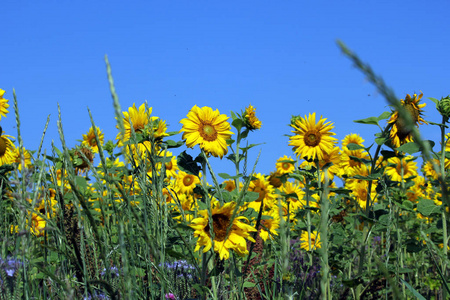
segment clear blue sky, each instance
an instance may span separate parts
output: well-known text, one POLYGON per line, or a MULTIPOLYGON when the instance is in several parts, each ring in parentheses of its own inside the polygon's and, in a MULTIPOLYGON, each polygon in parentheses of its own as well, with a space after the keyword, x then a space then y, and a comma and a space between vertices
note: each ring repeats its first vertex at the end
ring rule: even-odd
MULTIPOLYGON (((388 109, 386 102, 341 53, 336 44, 339 38, 377 71, 401 99, 408 93, 424 92, 426 121, 440 122, 433 103, 425 97, 439 98, 450 94, 450 23, 448 19, 449 1, 191 1, 38 1, 19 2, 6 0, 1 5, 0 88, 6 90, 6 98, 10 99, 10 114, 0 122, 7 134, 17 136, 12 104, 14 87, 18 97, 22 133, 26 148, 37 150, 47 116, 52 115, 44 146, 50 151, 51 140, 60 146, 57 130, 57 102, 61 107, 64 130, 70 147, 90 128, 87 106, 92 112, 96 123, 104 132, 107 139, 115 139, 117 133, 104 60, 105 53, 109 57, 122 110, 147 100, 155 115, 167 120, 170 132, 181 129, 180 121, 193 105, 209 106, 229 115, 230 110, 239 112, 250 103, 257 108, 257 115, 263 123, 262 129, 250 136, 249 143, 266 143, 254 149, 254 156, 263 149, 257 171, 268 174, 274 169, 276 159, 284 155, 294 155, 284 134, 290 134, 289 122, 291 115, 303 115, 314 112, 333 121, 338 140, 350 133, 360 133, 370 145, 376 127, 354 123, 353 120, 377 115, 388 109)), ((214 159, 215 172, 232 171, 231 162, 214 159)), ((429 125, 424 127, 423 136, 438 141, 438 127, 429 125)), ((187 152, 193 155, 199 153, 197 148, 187 152)))

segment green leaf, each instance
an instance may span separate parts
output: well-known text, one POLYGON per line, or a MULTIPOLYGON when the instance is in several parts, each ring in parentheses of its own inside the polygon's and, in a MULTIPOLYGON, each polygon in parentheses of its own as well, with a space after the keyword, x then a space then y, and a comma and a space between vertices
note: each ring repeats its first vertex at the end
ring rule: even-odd
POLYGON ((429 99, 435 103, 436 105, 437 106, 439 102, 439 100, 435 98, 429 97, 427 98, 429 99))
POLYGON ((426 199, 422 199, 418 202, 417 207, 417 211, 421 213, 422 215, 426 216, 430 216, 431 214, 440 212, 440 206, 437 206, 434 202, 433 200, 426 199))
POLYGON ((354 120, 355 123, 367 124, 378 125, 378 118, 374 117, 369 117, 369 118, 357 120, 354 120))
POLYGON ((414 142, 409 142, 405 144, 400 146, 401 147, 396 148, 397 151, 406 152, 404 153, 412 154, 416 153, 420 151, 420 149, 419 145, 414 142))
POLYGON ((241 174, 237 174, 239 175, 232 176, 226 173, 218 173, 218 177, 219 176, 224 179, 226 180, 229 179, 234 179, 232 180, 237 179, 243 177, 243 175, 241 174))
POLYGON ((244 199, 245 202, 252 202, 258 199, 260 195, 258 194, 260 193, 254 192, 249 191, 247 192, 246 193, 244 199))
POLYGON ((384 112, 377 118, 379 122, 381 120, 387 119, 391 116, 391 112, 386 112, 388 111, 384 112))
POLYGON ((427 299, 423 296, 416 290, 407 282, 401 278, 400 279, 400 280, 413 294, 417 299, 421 300, 425 300, 427 299))
POLYGON ((365 149, 364 146, 359 145, 354 143, 349 143, 347 146, 348 150, 356 150, 365 149))
POLYGON ((243 287, 246 288, 252 288, 256 286, 256 283, 251 282, 247 281, 246 280, 243 284, 243 287))
POLYGON ((87 188, 87 181, 85 177, 77 176, 75 178, 75 182, 77 186, 81 191, 85 191, 87 188))
POLYGON ((184 151, 178 155, 177 160, 177 164, 181 170, 189 174, 196 175, 197 177, 200 171, 201 171, 201 167, 193 160, 192 156, 186 153, 186 151, 184 151))

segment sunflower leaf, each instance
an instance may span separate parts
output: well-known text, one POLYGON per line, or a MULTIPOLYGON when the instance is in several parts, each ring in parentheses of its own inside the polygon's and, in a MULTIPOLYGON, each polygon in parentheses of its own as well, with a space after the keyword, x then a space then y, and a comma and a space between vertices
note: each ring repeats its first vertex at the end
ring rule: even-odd
POLYGON ((404 144, 397 148, 395 149, 398 151, 405 152, 409 154, 413 154, 419 152, 420 150, 420 149, 419 145, 414 142, 409 142, 405 144, 404 144))
POLYGON ((378 125, 378 118, 376 117, 369 117, 369 118, 357 120, 354 120, 355 123, 367 124, 378 125))
POLYGON ((440 206, 437 206, 434 202, 433 200, 427 199, 422 199, 418 202, 417 207, 417 211, 421 213, 422 215, 427 216, 431 215, 433 213, 438 213, 440 210, 440 206))
POLYGON ((384 112, 377 118, 378 120, 378 121, 386 119, 390 117, 391 116, 391 112, 386 112, 388 111, 384 112))
POLYGON ((185 151, 184 151, 178 155, 177 160, 177 164, 181 170, 189 174, 195 175, 197 176, 201 170, 201 168, 193 159, 191 155, 187 154, 185 149, 185 151))
POLYGON ((359 145, 355 143, 349 143, 347 146, 348 150, 356 150, 365 149, 364 146, 359 145))
POLYGON ((435 98, 429 97, 427 98, 429 99, 435 103, 436 105, 437 106, 439 102, 439 100, 435 98))

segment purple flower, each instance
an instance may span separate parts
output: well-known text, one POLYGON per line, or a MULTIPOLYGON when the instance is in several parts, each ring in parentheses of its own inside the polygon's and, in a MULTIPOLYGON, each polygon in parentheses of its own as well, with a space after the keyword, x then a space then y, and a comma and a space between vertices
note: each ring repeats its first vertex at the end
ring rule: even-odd
POLYGON ((23 264, 20 260, 10 257, 9 256, 6 260, 0 259, 0 266, 5 272, 9 277, 13 277, 15 273, 23 264))
POLYGON ((165 298, 168 299, 176 300, 176 298, 174 294, 170 293, 166 294, 165 293, 165 298))
MULTIPOLYGON (((119 269, 115 266, 114 266, 109 269, 109 272, 112 279, 119 277, 120 273, 119 275, 119 269)), ((106 270, 107 271, 105 267, 101 273, 101 275, 103 278, 107 274, 106 270)))

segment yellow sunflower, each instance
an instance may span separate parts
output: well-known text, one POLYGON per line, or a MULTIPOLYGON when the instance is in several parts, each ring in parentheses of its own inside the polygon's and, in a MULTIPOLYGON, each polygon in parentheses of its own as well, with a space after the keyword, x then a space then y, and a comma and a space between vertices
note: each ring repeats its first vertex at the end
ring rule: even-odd
POLYGON ((280 227, 280 214, 278 210, 273 208, 270 212, 263 213, 263 217, 261 221, 260 237, 265 241, 270 237, 275 236, 273 235, 278 235, 277 229, 280 227))
MULTIPOLYGON (((177 175, 177 171, 179 170, 177 162, 177 157, 172 155, 174 154, 166 149, 159 154, 160 157, 166 157, 167 160, 169 160, 165 162, 165 168, 166 176, 169 178, 175 178, 177 175)), ((160 167, 157 168, 160 169, 160 167)))
POLYGON ((177 175, 176 186, 177 186, 177 190, 185 194, 193 194, 194 187, 198 184, 200 184, 200 180, 199 176, 196 176, 191 174, 187 174, 186 172, 179 170, 177 175))
MULTIPOLYGON (((340 147, 333 147, 327 152, 322 154, 322 158, 318 159, 319 168, 322 170, 327 164, 328 168, 327 167, 326 172, 330 181, 333 180, 335 175, 341 176, 343 171, 340 167, 341 160, 340 153, 340 147)), ((316 167, 316 162, 305 161, 299 166, 304 169, 306 166, 312 167, 316 167)), ((321 182, 324 182, 325 178, 325 172, 320 171, 321 178, 320 178, 321 182)))
POLYGON ((278 175, 284 175, 282 174, 292 173, 295 169, 295 161, 292 160, 292 158, 285 155, 284 156, 278 159, 276 163, 276 171, 278 175))
MULTIPOLYGON (((93 153, 98 153, 99 149, 96 141, 94 127, 91 127, 87 133, 82 135, 83 139, 81 144, 90 147, 93 153)), ((99 139, 101 145, 103 146, 104 142, 104 135, 102 131, 101 131, 99 127, 95 127, 97 128, 95 129, 99 139)))
POLYGON ((248 203, 248 207, 253 209, 258 212, 260 211, 262 201, 264 200, 264 209, 270 208, 274 203, 275 195, 273 187, 263 174, 257 173, 259 174, 252 175, 256 178, 249 183, 248 191, 259 193, 259 197, 254 201, 248 203))
POLYGON ((186 140, 187 147, 192 148, 197 144, 208 154, 212 154, 213 156, 222 158, 228 152, 228 146, 226 140, 230 139, 232 132, 230 131, 231 127, 227 120, 229 119, 225 114, 221 114, 218 110, 213 111, 212 108, 206 106, 201 108, 195 105, 189 112, 186 118, 181 120, 180 122, 183 126, 180 132, 183 132, 182 138, 186 140))
MULTIPOLYGON (((439 176, 439 175, 434 169, 431 161, 427 161, 423 166, 423 172, 426 177, 433 180, 437 180, 439 176)), ((433 161, 439 168, 440 164, 440 161, 437 159, 433 159, 433 161)))
MULTIPOLYGON (((32 158, 31 152, 23 148, 23 152, 22 150, 23 155, 23 159, 25 168, 31 168, 32 166, 31 158, 32 158)), ((13 162, 18 164, 18 169, 21 170, 22 170, 22 165, 20 153, 20 149, 18 147, 14 147, 13 160, 13 162)))
MULTIPOLYGON (((391 116, 387 123, 393 124, 390 133, 390 137, 392 145, 397 148, 406 143, 413 141, 411 131, 408 127, 404 119, 400 118, 397 110, 391 116)), ((422 108, 426 106, 426 103, 420 104, 419 103, 423 95, 423 92, 418 96, 414 93, 412 98, 409 94, 406 95, 405 100, 401 99, 401 104, 407 111, 410 115, 413 121, 415 126, 417 126, 420 124, 428 124, 422 117, 423 112, 422 108)))
POLYGON ((131 136, 132 130, 137 133, 142 133, 145 127, 148 123, 152 109, 151 107, 147 109, 145 103, 140 106, 138 110, 134 102, 132 107, 129 107, 128 112, 124 111, 123 114, 123 118, 125 133, 123 137, 120 137, 121 133, 119 132, 116 139, 122 142, 125 142, 129 140, 131 136))
POLYGON ((280 191, 285 194, 286 194, 285 201, 287 203, 290 205, 289 210, 293 212, 294 212, 306 206, 306 202, 304 198, 305 193, 298 184, 295 184, 291 182, 287 181, 280 187, 280 191))
POLYGON ((1 116, 6 117, 6 115, 9 111, 7 109, 9 106, 8 102, 10 101, 8 99, 4 99, 3 96, 5 93, 5 91, 1 89, 0 90, 0 119, 1 121, 1 116))
POLYGON ((2 129, 0 126, 0 166, 13 163, 15 160, 16 155, 15 154, 15 146, 11 140, 8 138, 12 138, 12 136, 6 135, 1 135, 2 133, 2 129))
MULTIPOLYGON (((351 195, 353 195, 359 207, 363 210, 365 210, 367 206, 368 194, 369 181, 365 180, 362 180, 357 183, 359 184, 354 184, 353 187, 351 195)), ((373 205, 373 203, 377 201, 376 183, 372 181, 370 197, 369 201, 369 205, 373 205)))
POLYGON ((323 159, 324 155, 332 151, 337 140, 337 139, 331 136, 336 134, 330 131, 334 128, 331 122, 324 123, 327 119, 321 117, 317 124, 316 121, 316 115, 314 113, 304 118, 301 117, 297 118, 291 126, 295 129, 292 131, 295 135, 290 137, 290 141, 289 146, 293 146, 294 151, 298 157, 315 160, 316 158, 320 160, 323 159))
MULTIPOLYGON (((247 245, 247 240, 255 242, 249 233, 257 231, 255 228, 247 224, 248 220, 242 216, 235 217, 232 221, 233 212, 237 203, 232 202, 226 203, 221 207, 219 201, 215 200, 211 202, 211 214, 212 224, 209 223, 209 219, 208 210, 199 210, 200 217, 196 218, 191 221, 190 227, 194 229, 194 236, 198 238, 195 250, 193 251, 198 251, 202 246, 204 253, 210 250, 214 244, 214 251, 219 254, 221 260, 230 258, 230 250, 235 251, 238 255, 243 256, 248 254, 247 245), (231 227, 228 234, 227 233, 228 227, 231 227), (212 231, 213 236, 210 235, 212 231)), ((242 212, 240 207, 238 213, 242 212)))
POLYGON ((256 109, 251 105, 249 105, 246 109, 243 115, 245 122, 245 126, 250 130, 260 129, 262 124, 260 120, 256 117, 255 113, 256 109))
POLYGON ((362 146, 364 146, 363 143, 365 140, 358 134, 352 134, 354 133, 346 135, 342 141, 342 147, 345 148, 346 148, 348 144, 356 144, 362 146))
POLYGON ((386 174, 391 177, 391 181, 403 182, 401 181, 418 175, 417 168, 418 168, 416 162, 414 162, 412 156, 407 156, 402 158, 396 157, 392 157, 388 159, 388 164, 386 168, 386 174))
POLYGON ((303 231, 300 238, 301 245, 300 243, 300 248, 305 250, 308 251, 315 250, 321 248, 320 235, 320 233, 316 231, 312 231, 310 236, 309 236, 307 231, 303 231))

